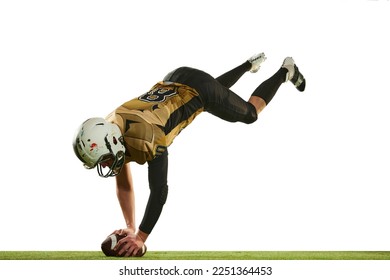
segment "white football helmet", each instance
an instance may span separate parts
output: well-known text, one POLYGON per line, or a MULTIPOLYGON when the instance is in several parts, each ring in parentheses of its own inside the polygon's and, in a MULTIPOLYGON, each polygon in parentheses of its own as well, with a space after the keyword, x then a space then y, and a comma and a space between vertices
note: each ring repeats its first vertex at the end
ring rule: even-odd
POLYGON ((98 175, 105 178, 118 175, 125 161, 125 149, 121 132, 118 126, 109 122, 102 118, 90 118, 83 123, 76 132, 73 142, 74 151, 76 155, 84 164, 87 169, 92 169, 97 166, 98 175), (105 167, 109 167, 109 171, 104 174, 102 169, 105 167))

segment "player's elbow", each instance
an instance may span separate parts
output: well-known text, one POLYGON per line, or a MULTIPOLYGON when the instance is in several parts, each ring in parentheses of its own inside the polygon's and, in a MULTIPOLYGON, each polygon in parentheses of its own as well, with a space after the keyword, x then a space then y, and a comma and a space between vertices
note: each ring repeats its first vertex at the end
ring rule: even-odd
POLYGON ((168 194, 168 185, 166 185, 161 188, 160 197, 160 201, 161 205, 164 205, 166 202, 168 194))

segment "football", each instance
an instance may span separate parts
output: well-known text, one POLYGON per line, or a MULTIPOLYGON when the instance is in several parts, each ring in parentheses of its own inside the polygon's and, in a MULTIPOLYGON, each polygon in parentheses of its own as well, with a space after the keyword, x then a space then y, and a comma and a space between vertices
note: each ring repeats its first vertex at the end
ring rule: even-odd
MULTIPOLYGON (((110 234, 103 242, 102 241, 101 248, 103 252, 106 256, 115 257, 120 257, 122 256, 118 255, 119 249, 116 251, 114 251, 114 247, 117 245, 118 241, 125 237, 125 235, 114 234, 110 234)), ((146 245, 144 245, 142 249, 138 251, 138 253, 134 256, 137 257, 141 257, 146 253, 147 249, 146 245)))

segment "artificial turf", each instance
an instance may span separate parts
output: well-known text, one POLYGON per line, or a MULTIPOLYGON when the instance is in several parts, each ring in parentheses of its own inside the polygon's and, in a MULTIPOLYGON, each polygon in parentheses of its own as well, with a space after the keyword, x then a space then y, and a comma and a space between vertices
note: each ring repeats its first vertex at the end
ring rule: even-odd
MULTIPOLYGON (((130 258, 128 259, 147 260, 390 260, 390 251, 149 251, 141 258, 130 258)), ((100 251, 0 251, 0 260, 123 260, 123 258, 107 257, 100 251)))

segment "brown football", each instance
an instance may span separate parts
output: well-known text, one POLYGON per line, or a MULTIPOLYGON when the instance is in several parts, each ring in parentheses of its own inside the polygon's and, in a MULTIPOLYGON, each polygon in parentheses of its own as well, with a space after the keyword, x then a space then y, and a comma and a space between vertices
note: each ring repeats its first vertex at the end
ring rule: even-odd
MULTIPOLYGON (((120 248, 116 251, 114 251, 114 247, 117 245, 118 241, 125 237, 125 235, 114 234, 110 234, 103 242, 102 241, 101 248, 103 252, 106 256, 119 257, 123 257, 119 255, 118 254, 120 248)), ((141 257, 146 253, 147 249, 146 245, 144 245, 142 249, 138 251, 138 252, 135 257, 141 257)))

